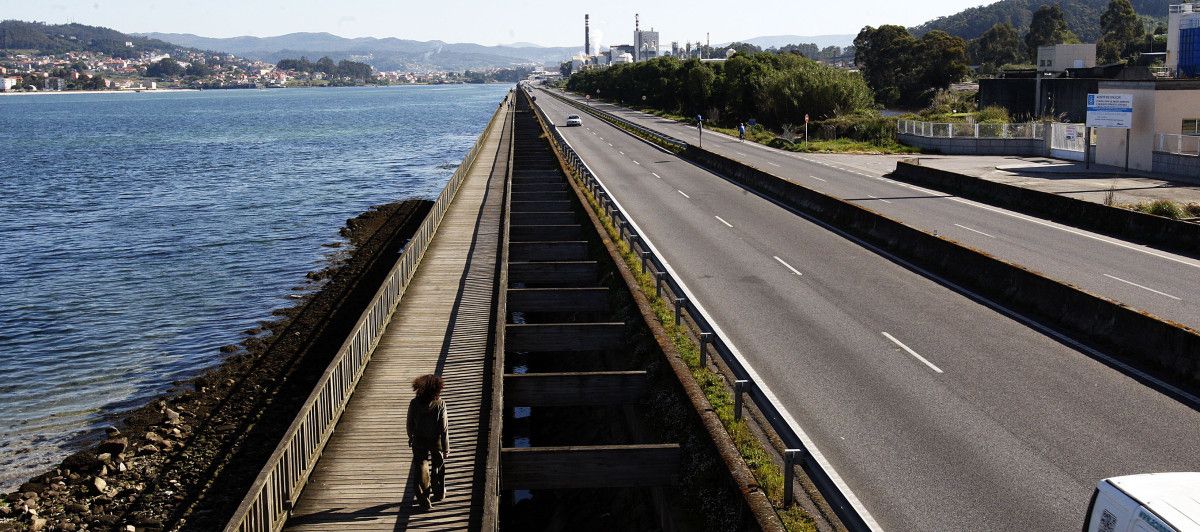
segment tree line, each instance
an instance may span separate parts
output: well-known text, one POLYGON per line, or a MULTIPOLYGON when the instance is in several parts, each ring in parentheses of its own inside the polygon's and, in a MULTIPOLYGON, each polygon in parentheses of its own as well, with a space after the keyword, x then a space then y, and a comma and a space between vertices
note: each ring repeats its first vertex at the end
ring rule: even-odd
MULTIPOLYGON (((920 107, 928 103, 937 90, 967 78, 971 73, 971 65, 977 65, 981 74, 992 73, 1007 65, 1033 65, 1039 46, 1079 43, 1079 39, 1068 27, 1064 11, 1057 5, 1043 5, 1034 12, 1028 32, 1022 38, 1010 23, 997 23, 977 38, 969 41, 939 30, 930 31, 917 38, 902 26, 890 25, 863 28, 855 39, 855 62, 880 103, 886 106, 920 107)), ((1111 0, 1100 18, 1101 36, 1097 46, 1097 60, 1101 65, 1131 60, 1154 43, 1154 35, 1147 35, 1145 27, 1129 0, 1111 0)), ((1166 33, 1162 27, 1157 33, 1166 33)))
POLYGON ((152 77, 162 79, 166 79, 184 77, 201 77, 211 75, 212 69, 206 63, 197 61, 190 63, 186 66, 179 62, 171 58, 165 58, 148 66, 145 73, 146 77, 152 77))
POLYGON ((573 74, 566 83, 569 90, 634 106, 647 107, 689 117, 700 115, 718 124, 732 125, 753 119, 767 127, 779 127, 802 123, 806 113, 814 120, 869 109, 873 106, 872 92, 859 74, 822 64, 794 53, 761 53, 736 54, 725 62, 703 62, 696 59, 682 60, 672 57, 657 58, 637 63, 613 65, 605 69, 591 69, 573 74))
POLYGON ((314 63, 305 57, 298 59, 282 59, 276 65, 277 69, 309 73, 323 73, 328 78, 345 78, 362 81, 370 79, 373 73, 371 66, 365 63, 343 60, 336 63, 326 55, 314 63))

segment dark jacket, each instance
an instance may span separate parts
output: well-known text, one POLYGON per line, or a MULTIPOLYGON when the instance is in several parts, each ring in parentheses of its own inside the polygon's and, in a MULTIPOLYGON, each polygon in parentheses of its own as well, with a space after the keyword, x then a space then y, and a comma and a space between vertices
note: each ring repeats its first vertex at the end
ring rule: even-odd
POLYGON ((436 449, 445 453, 448 449, 448 419, 445 402, 439 397, 431 403, 424 403, 418 398, 413 398, 408 406, 407 421, 407 431, 410 444, 413 448, 436 449))

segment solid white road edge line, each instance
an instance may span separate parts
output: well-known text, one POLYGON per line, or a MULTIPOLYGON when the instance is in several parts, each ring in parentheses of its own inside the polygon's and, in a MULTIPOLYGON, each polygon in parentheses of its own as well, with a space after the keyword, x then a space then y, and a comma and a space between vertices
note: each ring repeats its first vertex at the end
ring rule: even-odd
POLYGON ((888 204, 892 203, 891 201, 883 199, 873 195, 868 195, 869 198, 875 199, 888 204))
POLYGON ((1102 274, 1106 277, 1155 293, 1170 298, 1177 300, 1182 301, 1182 298, 1163 292, 1138 284, 1124 279, 1107 274, 1102 274))
POLYGON ((774 259, 798 276, 802 276, 802 273, 797 270, 778 256, 773 256, 774 259))
POLYGON ((940 368, 932 363, 887 332, 882 332, 882 334, 895 344, 912 356, 919 360, 938 373, 945 373, 940 368))
MULTIPOLYGON (((637 223, 630 217, 629 222, 646 246, 663 261, 663 265, 669 275, 676 280, 685 296, 712 327, 714 332, 722 339, 734 357, 746 371, 752 382, 756 384, 767 400, 780 414, 786 424, 799 439, 812 458, 826 474, 870 530, 883 530, 882 528, 820 450, 810 436, 808 435, 746 359, 738 348, 693 293, 637 223)), ((580 161, 597 180, 605 193, 621 212, 628 214, 599 177, 586 162, 580 161)))
MULTIPOLYGON (((1147 382, 1195 408, 1200 408, 1200 397, 1169 383, 1103 352, 1091 347, 1036 320, 1016 312, 996 302, 945 278, 925 268, 916 265, 868 242, 807 214, 790 208, 774 200, 760 195, 763 199, 824 228, 930 279, 1019 322, 1023 323, 1065 344, 1090 355, 1136 379, 1147 382)), ((778 402, 774 394, 764 388, 764 392, 797 434, 800 429, 792 417, 778 402)), ((734 345, 726 339, 726 344, 751 375, 757 379, 757 375, 734 345)), ((720 328, 697 301, 696 306, 719 334, 720 328)), ((860 515, 870 516, 855 495, 851 504, 857 509, 861 509, 860 515)), ((843 492, 852 495, 848 488, 838 475, 835 482, 843 492)), ((821 455, 818 461, 824 468, 829 468, 831 476, 835 473, 831 467, 827 467, 828 461, 821 455)), ((879 177, 878 179, 915 189, 920 188, 879 177)), ((690 290, 680 282, 681 288, 694 302, 690 290)), ((1064 230, 1070 229, 1057 227, 1051 223, 1033 219, 1033 221, 1064 230)), ((874 529, 879 529, 878 524, 871 517, 868 524, 874 529)), ((679 280, 670 265, 663 262, 666 269, 679 280)), ((765 149, 788 156, 792 154, 761 146, 765 149)), ((810 440, 805 432, 801 437, 807 447, 810 440)), ((1083 234, 1090 238, 1107 241, 1099 237, 1083 234)), ((1000 210, 1004 214, 1017 217, 1020 216, 1000 210)), ((1158 254, 1144 250, 1133 248, 1154 255, 1158 254)), ((647 245, 659 253, 647 240, 647 245)), ((1168 256, 1164 257, 1171 260, 1179 260, 1168 256)), ((1200 261, 1195 265, 1200 268, 1200 261)), ((959 200, 969 204, 966 200, 959 200)))
POLYGON ((728 222, 719 216, 714 216, 717 220, 729 227, 733 229, 733 225, 728 222))
MULTIPOLYGON (((976 202, 957 197, 949 197, 954 201, 1048 227, 1106 243, 1197 268, 1200 268, 1200 262, 1184 258, 1167 255, 1148 249, 1098 235, 1089 234, 1066 226, 993 207, 976 202)), ((753 147, 775 154, 825 166, 831 165, 820 161, 755 143, 753 147)), ((879 176, 870 176, 885 182, 936 196, 946 196, 946 194, 937 192, 879 176)), ((713 132, 717 135, 724 135, 719 133, 713 132)))

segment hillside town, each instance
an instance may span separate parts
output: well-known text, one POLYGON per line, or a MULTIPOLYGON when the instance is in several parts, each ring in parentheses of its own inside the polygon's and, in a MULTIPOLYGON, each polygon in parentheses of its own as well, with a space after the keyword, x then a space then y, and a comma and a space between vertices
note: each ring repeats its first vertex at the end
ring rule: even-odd
MULTIPOLYGON (((227 54, 201 51, 147 52, 126 59, 92 51, 72 51, 59 54, 44 54, 21 50, 0 50, 0 90, 7 92, 33 92, 89 90, 134 91, 186 89, 272 88, 306 86, 349 85, 435 84, 477 82, 504 77, 501 71, 471 72, 432 72, 370 71, 369 75, 356 77, 340 76, 334 71, 309 71, 298 69, 281 68, 277 65, 227 54)), ((357 65, 362 63, 344 62, 357 65)))

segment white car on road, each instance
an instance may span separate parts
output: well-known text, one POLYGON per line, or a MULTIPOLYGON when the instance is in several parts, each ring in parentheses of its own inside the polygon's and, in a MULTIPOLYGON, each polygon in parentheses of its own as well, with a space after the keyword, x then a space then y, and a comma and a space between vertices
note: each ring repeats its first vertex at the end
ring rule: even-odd
POLYGON ((582 122, 580 116, 572 114, 567 117, 566 122, 566 126, 582 126, 582 122))

